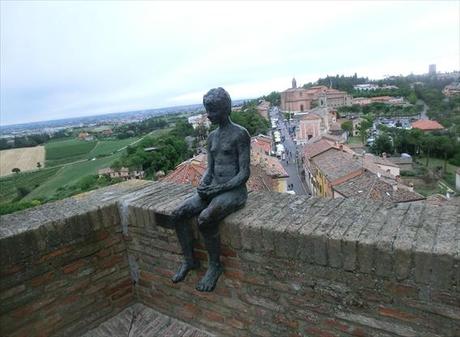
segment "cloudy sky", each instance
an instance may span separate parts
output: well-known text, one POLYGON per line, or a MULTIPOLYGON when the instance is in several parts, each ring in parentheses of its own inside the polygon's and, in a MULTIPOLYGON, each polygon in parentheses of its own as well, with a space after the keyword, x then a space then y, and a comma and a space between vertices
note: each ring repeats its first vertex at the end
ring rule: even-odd
POLYGON ((430 63, 436 63, 438 71, 460 70, 460 1, 355 2, 269 1, 194 2, 118 1, 83 2, 60 1, 1 1, 1 74, 1 110, 0 121, 1 125, 196 103, 209 88, 224 86, 235 99, 261 96, 274 90, 281 91, 289 87, 293 76, 302 84, 329 75, 355 73, 377 79, 390 74, 426 73, 430 63))

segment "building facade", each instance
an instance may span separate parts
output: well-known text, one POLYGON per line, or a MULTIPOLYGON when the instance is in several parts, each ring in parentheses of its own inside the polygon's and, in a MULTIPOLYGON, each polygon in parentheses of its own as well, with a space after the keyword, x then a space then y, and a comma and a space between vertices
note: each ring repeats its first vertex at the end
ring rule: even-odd
POLYGON ((280 108, 282 112, 303 112, 311 109, 315 107, 320 107, 335 108, 343 106, 350 106, 352 103, 352 97, 345 92, 323 86, 316 86, 305 89, 306 88, 298 88, 294 78, 292 87, 282 92, 281 93, 281 104, 280 108))

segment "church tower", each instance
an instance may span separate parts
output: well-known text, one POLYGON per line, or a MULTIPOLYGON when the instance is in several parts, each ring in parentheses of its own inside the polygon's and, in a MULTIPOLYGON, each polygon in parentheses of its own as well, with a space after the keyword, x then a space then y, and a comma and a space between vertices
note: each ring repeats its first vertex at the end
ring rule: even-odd
POLYGON ((293 89, 297 88, 297 84, 295 78, 293 78, 292 81, 292 88, 295 88, 293 89))

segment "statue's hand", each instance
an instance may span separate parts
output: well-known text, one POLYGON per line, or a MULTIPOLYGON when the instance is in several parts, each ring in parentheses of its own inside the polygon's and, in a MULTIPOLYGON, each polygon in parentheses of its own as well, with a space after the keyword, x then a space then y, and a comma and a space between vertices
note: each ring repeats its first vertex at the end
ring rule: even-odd
POLYGON ((201 197, 208 198, 212 198, 218 194, 221 193, 222 189, 219 185, 208 185, 206 186, 200 185, 197 187, 197 191, 200 196, 201 197))

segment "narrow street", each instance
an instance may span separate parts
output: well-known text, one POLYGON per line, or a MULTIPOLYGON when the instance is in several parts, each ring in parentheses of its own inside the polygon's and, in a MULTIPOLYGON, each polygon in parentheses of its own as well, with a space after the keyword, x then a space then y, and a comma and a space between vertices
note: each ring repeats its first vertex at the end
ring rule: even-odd
POLYGON ((305 184, 302 183, 296 157, 297 146, 296 145, 289 134, 287 127, 284 122, 282 114, 277 112, 279 110, 272 110, 272 117, 278 117, 278 127, 280 130, 283 141, 282 142, 285 148, 285 159, 280 161, 285 169, 289 176, 288 180, 288 190, 292 190, 298 195, 304 195, 309 194, 306 188, 305 184), (289 187, 292 183, 292 188, 289 187))

